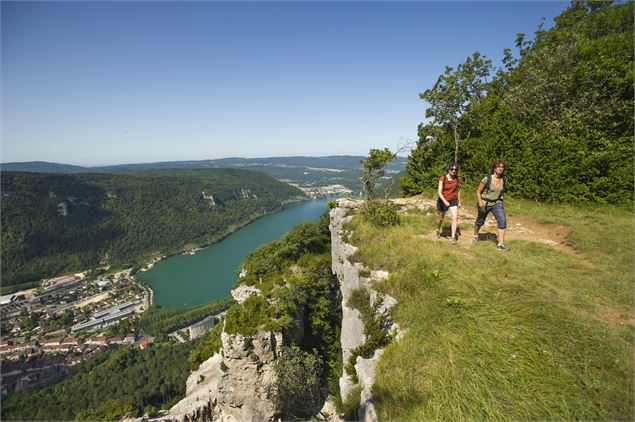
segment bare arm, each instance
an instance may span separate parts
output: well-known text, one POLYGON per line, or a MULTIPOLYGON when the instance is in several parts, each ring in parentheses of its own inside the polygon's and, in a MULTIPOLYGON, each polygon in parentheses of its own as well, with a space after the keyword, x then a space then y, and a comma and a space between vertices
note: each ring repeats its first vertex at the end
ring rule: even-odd
POLYGON ((483 191, 485 186, 481 181, 477 189, 476 194, 478 206, 482 208, 484 206, 482 197, 481 195, 483 191))
POLYGON ((442 180, 439 180, 438 187, 438 196, 447 207, 449 204, 449 203, 444 197, 442 193, 443 188, 443 184, 442 180))

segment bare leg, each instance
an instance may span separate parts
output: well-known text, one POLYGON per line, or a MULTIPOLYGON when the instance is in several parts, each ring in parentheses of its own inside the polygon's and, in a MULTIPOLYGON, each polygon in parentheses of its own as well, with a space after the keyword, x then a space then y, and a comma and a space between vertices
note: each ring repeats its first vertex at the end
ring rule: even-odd
POLYGON ((437 215, 437 227, 436 232, 437 236, 440 236, 441 232, 441 227, 444 219, 445 213, 446 212, 438 212, 437 215))
POLYGON ((457 206, 452 206, 451 208, 450 206, 451 220, 451 239, 456 239, 456 234, 458 223, 458 211, 457 206))
POLYGON ((506 229, 498 229, 498 243, 504 243, 505 241, 505 237, 506 229))

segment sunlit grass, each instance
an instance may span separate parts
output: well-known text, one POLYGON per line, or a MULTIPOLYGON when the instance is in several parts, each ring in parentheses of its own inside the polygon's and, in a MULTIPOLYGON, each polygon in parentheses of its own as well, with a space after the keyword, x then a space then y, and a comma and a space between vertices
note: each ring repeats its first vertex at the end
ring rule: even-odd
POLYGON ((548 419, 633 420, 633 268, 634 230, 632 209, 539 204, 510 199, 506 205, 509 218, 523 214, 545 223, 567 225, 571 230, 566 240, 574 249, 570 253, 544 244, 519 240, 509 242, 512 249, 508 252, 497 251, 493 242, 452 246, 445 242, 434 242, 423 236, 435 230, 434 216, 416 212, 404 217, 401 226, 378 230, 358 219, 350 223, 353 233, 351 241, 360 248, 353 258, 374 269, 381 268, 391 271, 391 278, 377 287, 398 299, 399 303, 394 311, 395 320, 407 331, 402 340, 389 345, 378 366, 374 392, 381 420, 543 420, 548 419))

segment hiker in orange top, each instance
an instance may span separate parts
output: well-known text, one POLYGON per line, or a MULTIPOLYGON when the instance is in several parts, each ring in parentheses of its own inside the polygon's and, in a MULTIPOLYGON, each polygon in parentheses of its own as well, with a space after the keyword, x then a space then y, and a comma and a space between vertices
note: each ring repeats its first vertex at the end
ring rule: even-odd
POLYGON ((457 243, 456 235, 458 222, 458 209, 460 206, 460 177, 458 177, 458 165, 453 162, 447 168, 446 174, 441 176, 438 185, 438 192, 437 209, 438 213, 436 234, 437 238, 441 236, 441 227, 446 213, 449 208, 451 215, 451 236, 450 241, 453 245, 457 243))

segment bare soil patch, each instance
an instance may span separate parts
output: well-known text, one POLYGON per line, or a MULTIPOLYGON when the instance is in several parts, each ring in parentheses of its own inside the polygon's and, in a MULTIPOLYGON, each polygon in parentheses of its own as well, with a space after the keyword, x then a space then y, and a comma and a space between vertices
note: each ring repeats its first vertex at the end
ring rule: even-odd
POLYGON ((104 292, 84 299, 74 304, 75 308, 80 308, 92 303, 96 303, 104 300, 108 298, 109 294, 109 292, 104 292))

